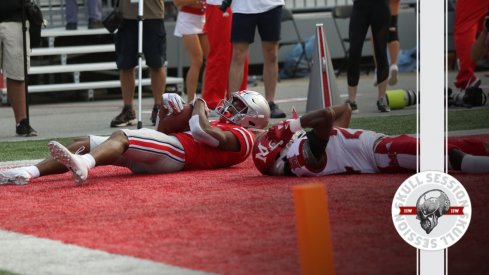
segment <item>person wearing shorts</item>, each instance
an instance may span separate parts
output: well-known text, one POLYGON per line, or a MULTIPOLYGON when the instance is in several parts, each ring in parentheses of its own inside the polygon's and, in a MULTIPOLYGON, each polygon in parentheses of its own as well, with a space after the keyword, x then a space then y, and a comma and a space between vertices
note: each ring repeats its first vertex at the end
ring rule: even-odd
MULTIPOLYGON (((121 85, 121 89, 123 100, 123 108, 120 114, 113 119, 110 124, 111 127, 123 127, 136 125, 137 121, 133 107, 133 103, 135 88, 135 68, 138 64, 138 27, 139 21, 137 20, 138 10, 138 2, 132 3, 132 0, 121 0, 120 4, 123 20, 114 38, 116 54, 116 63, 119 70, 121 85)), ((143 53, 146 64, 149 67, 151 80, 151 88, 154 100, 154 104, 150 120, 155 126, 158 108, 161 104, 161 96, 165 92, 166 82, 166 72, 165 68, 166 58, 166 33, 164 23, 164 0, 144 0, 143 23, 143 53)))
POLYGON ((201 1, 188 5, 188 0, 173 0, 174 4, 179 8, 174 34, 177 37, 181 37, 186 51, 190 61, 190 66, 187 72, 185 86, 186 86, 187 100, 189 103, 194 99, 198 88, 199 76, 203 63, 208 51, 208 45, 207 36, 203 30, 205 22, 205 15, 206 7, 205 2, 201 1))
MULTIPOLYGON (((23 31, 22 33, 22 8, 21 1, 15 0, 4 0, 0 2, 0 71, 6 78, 8 100, 13 110, 16 123, 16 134, 19 136, 37 136, 37 132, 30 126, 27 116, 25 86, 24 63, 23 31)), ((26 38, 26 46, 27 68, 29 68, 30 56, 30 46, 29 35, 27 31, 26 38)))
POLYGON ((280 40, 281 28, 281 20, 282 8, 285 4, 283 0, 248 1, 246 0, 234 0, 232 3, 233 16, 231 33, 232 53, 231 63, 229 73, 229 80, 228 93, 239 89, 243 76, 243 66, 248 54, 249 45, 254 42, 255 30, 257 28, 262 41, 263 63, 263 78, 265 89, 265 96, 270 106, 272 118, 284 118, 286 115, 274 102, 278 77, 278 41, 280 40))

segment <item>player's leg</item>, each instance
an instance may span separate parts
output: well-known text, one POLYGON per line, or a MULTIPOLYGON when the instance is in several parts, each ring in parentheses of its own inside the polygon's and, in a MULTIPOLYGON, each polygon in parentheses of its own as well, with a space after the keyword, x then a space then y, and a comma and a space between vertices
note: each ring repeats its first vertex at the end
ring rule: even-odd
MULTIPOLYGON (((69 170, 64 165, 58 162, 51 157, 49 157, 34 165, 21 167, 10 169, 0 171, 0 184, 25 184, 29 183, 32 179, 47 175, 58 174, 64 173, 69 170)), ((90 143, 88 138, 78 138, 66 148, 72 152, 87 153, 90 148, 90 143)))
POLYGON ((87 180, 89 170, 96 166, 113 164, 128 148, 128 140, 123 130, 120 130, 115 132, 107 139, 88 153, 80 155, 79 152, 73 153, 66 147, 55 141, 51 141, 48 145, 52 158, 62 164, 71 171, 74 179, 77 184, 80 184, 87 180))
POLYGON ((374 149, 375 161, 380 172, 390 173, 405 172, 412 172, 416 171, 417 159, 417 147, 418 143, 416 138, 406 135, 400 135, 398 136, 387 136, 380 139, 374 149))
POLYGON ((116 165, 127 167, 135 173, 154 174, 160 174, 180 171, 184 168, 185 160, 185 154, 184 149, 177 137, 168 135, 151 129, 131 130, 127 129, 123 131, 127 138, 128 146, 120 158, 113 163, 116 165))
POLYGON ((489 141, 485 141, 480 138, 467 138, 448 138, 448 156, 451 169, 464 172, 465 173, 489 173, 489 141))

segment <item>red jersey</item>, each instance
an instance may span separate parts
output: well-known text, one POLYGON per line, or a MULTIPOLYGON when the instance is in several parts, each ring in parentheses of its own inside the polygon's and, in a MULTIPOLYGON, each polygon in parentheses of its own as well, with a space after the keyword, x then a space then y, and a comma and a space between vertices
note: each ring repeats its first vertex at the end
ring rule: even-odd
POLYGON ((255 139, 253 133, 243 127, 236 125, 227 123, 223 123, 219 121, 211 121, 211 125, 225 131, 232 132, 239 142, 240 146, 240 150, 236 152, 230 151, 226 151, 196 142, 193 138, 190 132, 180 133, 175 134, 178 139, 181 143, 184 149, 185 155, 185 161, 184 170, 213 169, 229 167, 242 162, 246 159, 252 150, 255 139))

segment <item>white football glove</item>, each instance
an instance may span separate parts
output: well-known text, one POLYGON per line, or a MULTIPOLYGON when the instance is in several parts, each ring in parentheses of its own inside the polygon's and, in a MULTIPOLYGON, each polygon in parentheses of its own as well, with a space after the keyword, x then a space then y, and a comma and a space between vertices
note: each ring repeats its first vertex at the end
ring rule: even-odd
POLYGON ((162 104, 164 108, 168 109, 168 114, 179 113, 183 110, 183 106, 185 102, 178 94, 172 93, 164 93, 162 97, 162 104))

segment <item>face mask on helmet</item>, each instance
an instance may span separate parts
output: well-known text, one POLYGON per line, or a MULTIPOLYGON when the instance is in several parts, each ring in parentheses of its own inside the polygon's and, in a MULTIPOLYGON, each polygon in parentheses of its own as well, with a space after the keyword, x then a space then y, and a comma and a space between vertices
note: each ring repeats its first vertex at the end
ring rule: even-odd
POLYGON ((215 111, 222 118, 234 124, 239 125, 245 128, 262 129, 268 126, 268 122, 270 115, 270 111, 268 103, 264 97, 258 92, 245 90, 233 93, 230 100, 222 100, 215 111))

